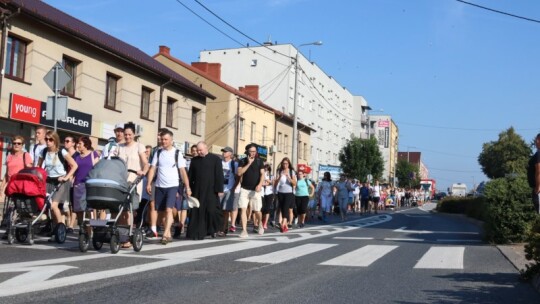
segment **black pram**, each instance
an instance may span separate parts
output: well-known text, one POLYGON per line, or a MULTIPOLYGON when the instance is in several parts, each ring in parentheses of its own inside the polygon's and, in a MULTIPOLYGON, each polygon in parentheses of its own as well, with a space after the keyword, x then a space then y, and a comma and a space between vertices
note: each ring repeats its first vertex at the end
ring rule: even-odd
POLYGON ((79 237, 79 249, 83 252, 87 251, 90 238, 87 227, 91 227, 92 233, 92 241, 93 247, 97 250, 101 249, 104 243, 110 243, 110 248, 112 253, 118 253, 121 243, 131 242, 135 251, 141 251, 143 244, 143 234, 141 230, 137 228, 133 228, 133 210, 131 202, 132 193, 136 190, 137 184, 141 181, 142 177, 138 177, 131 183, 127 182, 128 176, 128 172, 133 172, 133 170, 128 170, 124 161, 118 158, 100 160, 89 173, 86 183, 86 191, 87 211, 91 209, 96 210, 109 210, 111 214, 111 218, 102 220, 98 219, 87 219, 85 213, 79 237), (118 225, 117 223, 123 211, 130 210, 128 225, 118 225))

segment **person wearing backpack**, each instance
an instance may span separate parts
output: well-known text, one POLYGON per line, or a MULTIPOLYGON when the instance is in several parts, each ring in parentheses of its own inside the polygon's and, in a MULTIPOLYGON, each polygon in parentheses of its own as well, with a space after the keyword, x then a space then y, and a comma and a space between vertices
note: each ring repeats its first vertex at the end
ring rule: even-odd
POLYGON ((285 233, 289 230, 288 226, 292 221, 292 212, 293 204, 295 204, 295 198, 293 190, 297 183, 296 174, 292 169, 292 165, 288 157, 283 158, 278 167, 276 177, 274 183, 274 187, 277 192, 279 210, 281 214, 280 225, 281 232, 285 233))
POLYGON ((299 171, 297 175, 297 179, 295 195, 295 200, 298 216, 298 228, 304 228, 306 215, 309 198, 313 194, 315 190, 313 185, 305 175, 304 171, 299 171))
MULTIPOLYGON (((49 130, 46 134, 45 139, 47 148, 43 150, 38 163, 38 166, 44 169, 47 173, 47 193, 51 193, 57 185, 61 185, 51 199, 51 209, 53 217, 53 222, 57 224, 61 221, 62 217, 59 207, 59 203, 68 200, 70 195, 70 183, 66 183, 71 180, 78 167, 78 166, 67 150, 60 147, 60 139, 57 133, 49 130)), ((54 236, 52 236, 50 241, 54 240, 54 236)))

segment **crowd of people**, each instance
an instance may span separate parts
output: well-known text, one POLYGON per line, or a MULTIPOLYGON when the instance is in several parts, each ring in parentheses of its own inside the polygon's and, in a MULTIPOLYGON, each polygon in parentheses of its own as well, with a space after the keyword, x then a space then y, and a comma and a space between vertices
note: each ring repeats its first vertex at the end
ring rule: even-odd
MULTIPOLYGON (((327 223, 329 216, 336 214, 345 222, 349 213, 369 214, 377 212, 390 206, 397 208, 412 204, 420 194, 413 191, 383 186, 377 181, 372 185, 341 175, 339 180, 333 181, 329 172, 324 172, 323 177, 318 183, 308 177, 307 172, 297 170, 289 158, 285 157, 279 163, 274 173, 270 164, 264 162, 257 153, 257 146, 251 143, 245 147, 245 157, 238 159, 231 147, 223 147, 221 157, 208 152, 208 145, 202 141, 190 148, 190 157, 184 156, 182 152, 174 146, 172 132, 164 127, 157 132, 157 146, 145 146, 136 140, 135 125, 130 123, 115 125, 115 137, 111 138, 101 151, 96 151, 87 135, 76 138, 69 136, 65 137, 62 145, 58 133, 39 126, 35 133, 35 144, 31 151, 24 151, 25 139, 21 136, 14 136, 11 141, 11 151, 6 160, 6 173, 1 187, 8 183, 11 176, 24 168, 41 167, 47 172, 47 191, 57 188, 51 200, 52 219, 54 223, 65 222, 68 233, 73 233, 76 226, 80 224, 86 209, 85 182, 89 172, 100 160, 115 157, 122 159, 129 169, 128 182, 134 181, 137 176, 143 176, 143 182, 139 184, 131 197, 134 215, 127 211, 120 217, 119 224, 131 223, 130 217, 135 217, 135 223, 143 222, 147 228, 146 238, 158 238, 161 233, 161 244, 168 244, 176 238, 184 237, 194 240, 199 240, 209 237, 222 237, 238 232, 239 238, 248 238, 250 233, 261 235, 271 226, 285 233, 294 227, 301 228, 316 218, 327 223), (248 232, 248 223, 252 223, 252 230, 248 232)), ((128 249, 132 245, 127 242, 121 246, 128 249)), ((103 218, 107 216, 103 210, 98 217, 103 218)))

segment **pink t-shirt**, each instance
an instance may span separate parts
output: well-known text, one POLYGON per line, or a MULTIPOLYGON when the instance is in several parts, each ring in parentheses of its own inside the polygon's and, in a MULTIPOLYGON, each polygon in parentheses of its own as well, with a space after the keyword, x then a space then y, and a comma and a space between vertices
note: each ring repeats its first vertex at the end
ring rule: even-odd
POLYGON ((19 172, 21 169, 25 168, 25 163, 30 165, 31 167, 32 165, 32 159, 30 153, 26 152, 23 152, 25 153, 13 155, 15 154, 8 154, 6 161, 7 172, 7 176, 8 180, 15 174, 19 172), (24 163, 23 160, 23 156, 24 158, 24 163))

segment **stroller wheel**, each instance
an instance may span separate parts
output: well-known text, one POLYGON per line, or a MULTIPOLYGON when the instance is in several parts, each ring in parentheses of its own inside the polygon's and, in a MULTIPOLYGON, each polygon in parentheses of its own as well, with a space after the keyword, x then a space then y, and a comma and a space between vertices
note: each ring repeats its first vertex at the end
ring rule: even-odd
POLYGON ((16 240, 20 243, 25 243, 28 237, 28 231, 25 229, 20 228, 16 228, 15 231, 15 236, 16 240))
POLYGON ((111 253, 115 254, 118 253, 119 249, 120 249, 119 236, 117 232, 111 236, 110 243, 110 247, 111 253))
POLYGON ((94 249, 96 250, 100 250, 102 248, 103 244, 103 243, 98 241, 94 239, 92 239, 92 244, 94 249))
POLYGON ((139 229, 134 229, 133 234, 131 238, 131 243, 133 244, 133 248, 135 252, 139 252, 142 249, 143 245, 143 239, 144 239, 142 231, 139 229))
POLYGON ((81 252, 87 252, 89 245, 89 238, 88 234, 84 233, 81 233, 79 236, 79 248, 81 252))
POLYGON ((59 244, 61 244, 65 242, 66 238, 66 227, 64 223, 59 223, 55 226, 54 233, 55 237, 55 241, 59 244))
POLYGON ((14 228, 10 227, 9 229, 8 227, 7 234, 7 241, 9 245, 10 243, 10 245, 14 243, 15 239, 15 237, 14 228))

